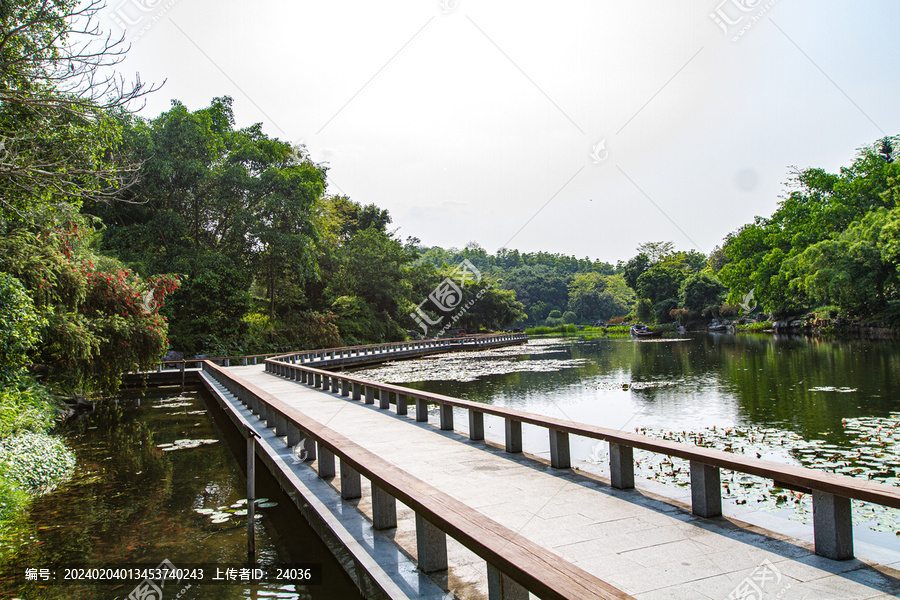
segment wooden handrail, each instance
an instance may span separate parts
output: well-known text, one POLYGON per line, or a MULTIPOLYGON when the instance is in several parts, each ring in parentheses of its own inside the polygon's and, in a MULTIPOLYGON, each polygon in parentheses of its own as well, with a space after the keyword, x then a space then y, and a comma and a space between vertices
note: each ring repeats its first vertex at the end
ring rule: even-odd
POLYGON ((269 409, 299 429, 347 463, 350 467, 521 585, 544 600, 626 600, 632 597, 577 566, 471 508, 458 500, 408 473, 328 427, 310 418, 297 408, 286 403, 255 385, 237 377, 210 361, 204 361, 204 370, 240 398, 232 387, 237 387, 252 395, 269 409))
POLYGON ((463 337, 451 338, 427 338, 415 340, 396 342, 388 342, 377 344, 373 344, 320 349, 302 350, 268 356, 276 360, 284 359, 293 356, 306 354, 361 350, 402 345, 425 345, 436 342, 443 342, 449 345, 456 344, 464 344, 468 341, 472 341, 476 342, 499 337, 514 337, 520 339, 527 339, 527 335, 523 333, 491 333, 489 334, 479 334, 467 335, 463 337))
POLYGON ((291 351, 286 353, 269 353, 249 355, 196 358, 186 358, 174 360, 161 360, 156 362, 157 365, 177 365, 191 363, 201 363, 205 360, 212 361, 242 361, 246 359, 283 359, 288 357, 306 354, 355 351, 378 348, 408 345, 427 345, 436 341, 443 341, 449 345, 456 344, 464 344, 468 340, 478 341, 490 339, 495 337, 516 336, 526 339, 525 334, 516 334, 496 333, 494 334, 476 334, 458 338, 429 338, 417 340, 341 347, 291 351))
MULTIPOLYGON (((440 429, 453 429, 453 407, 469 410, 471 440, 481 440, 484 436, 483 416, 488 413, 506 420, 506 448, 508 452, 522 452, 522 423, 546 428, 550 436, 551 466, 558 468, 571 467, 569 434, 610 442, 610 480, 613 487, 625 489, 634 487, 633 447, 690 461, 692 509, 699 516, 710 517, 722 515, 720 468, 770 479, 780 486, 812 494, 816 553, 835 559, 846 559, 854 556, 850 499, 854 499, 900 509, 900 487, 815 470, 657 438, 489 405, 399 386, 371 381, 344 374, 268 358, 265 362, 267 371, 318 386, 321 381, 343 382, 340 387, 353 386, 356 400, 362 387, 366 388, 366 403, 374 403, 374 390, 379 390, 382 409, 390 406, 385 400, 391 393, 416 401, 416 420, 427 421, 427 404, 437 404, 440 408, 440 429)), ((406 415, 406 400, 397 410, 406 415)), ((334 382, 331 390, 339 388, 334 382)))
MULTIPOLYGON (((310 373, 331 377, 405 396, 411 399, 421 399, 432 403, 472 410, 565 433, 611 442, 621 445, 645 450, 770 479, 809 492, 813 489, 900 509, 900 488, 842 475, 831 474, 804 467, 793 466, 684 443, 658 439, 649 436, 580 423, 503 407, 494 406, 400 386, 372 381, 349 375, 299 365, 277 363, 295 369, 303 369, 310 373)), ((276 363, 272 358, 265 363, 276 363)))

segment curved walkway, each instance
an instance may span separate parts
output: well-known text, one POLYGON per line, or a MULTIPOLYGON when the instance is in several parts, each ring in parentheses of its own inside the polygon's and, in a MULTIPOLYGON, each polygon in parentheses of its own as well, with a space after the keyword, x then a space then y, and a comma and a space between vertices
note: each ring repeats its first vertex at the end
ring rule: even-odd
MULTIPOLYGON (((680 507, 640 490, 615 490, 602 481, 570 471, 555 470, 533 458, 506 453, 502 449, 386 411, 269 374, 260 365, 229 368, 235 375, 255 384, 406 471, 641 600, 662 599, 732 599, 755 598, 810 599, 893 599, 900 591, 900 551, 889 566, 874 565, 855 559, 840 562, 816 556, 808 543, 743 526, 725 518, 699 518, 680 507)), ((480 563, 461 549, 451 547, 449 579, 457 598, 483 598, 485 575, 480 563)), ((416 543, 404 526, 402 513, 395 540, 412 553, 416 543)), ((360 509, 370 510, 363 500, 360 509)))

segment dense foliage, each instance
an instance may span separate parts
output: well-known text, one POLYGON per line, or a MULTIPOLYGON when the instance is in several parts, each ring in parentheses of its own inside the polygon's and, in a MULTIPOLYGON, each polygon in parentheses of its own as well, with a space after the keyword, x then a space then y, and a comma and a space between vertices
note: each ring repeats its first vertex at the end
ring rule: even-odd
POLYGON ((848 317, 882 317, 895 322, 898 316, 897 258, 900 245, 900 166, 894 161, 893 138, 885 138, 871 147, 863 148, 852 165, 833 175, 820 169, 807 169, 794 173, 791 191, 770 218, 757 217, 754 222, 727 236, 722 249, 723 259, 717 276, 729 289, 729 300, 735 303, 751 291, 764 310, 786 315, 826 306, 848 317))

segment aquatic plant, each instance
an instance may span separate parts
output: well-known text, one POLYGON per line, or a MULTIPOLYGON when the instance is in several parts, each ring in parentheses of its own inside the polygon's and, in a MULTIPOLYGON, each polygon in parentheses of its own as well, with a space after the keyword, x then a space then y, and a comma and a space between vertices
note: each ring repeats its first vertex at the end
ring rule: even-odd
MULTIPOLYGON (((885 417, 862 417, 842 420, 845 432, 851 438, 850 443, 839 445, 819 440, 807 440, 793 432, 769 427, 712 427, 697 431, 673 431, 651 428, 636 428, 636 432, 658 438, 701 446, 863 479, 896 486, 900 484, 900 411, 885 417)), ((723 469, 721 473, 723 499, 732 500, 735 504, 751 506, 757 510, 785 514, 787 518, 808 524, 813 522, 811 495, 781 488, 768 479, 723 469)), ((635 455, 636 474, 647 479, 681 487, 690 486, 690 469, 687 461, 637 449, 635 455)), ((900 510, 853 500, 853 521, 855 525, 866 524, 871 531, 892 532, 900 537, 900 510)))
MULTIPOLYGON (((194 512, 209 518, 212 524, 222 524, 230 522, 234 517, 244 517, 248 515, 247 504, 247 499, 243 498, 230 505, 220 506, 214 509, 210 508, 195 508, 194 512)), ((271 501, 267 498, 258 498, 253 501, 257 508, 269 508, 277 506, 277 502, 271 501)), ((263 518, 261 514, 255 513, 255 519, 263 518)))
POLYGON ((75 463, 74 453, 65 445, 61 438, 41 433, 26 432, 15 435, 0 442, 0 477, 19 487, 32 496, 39 496, 49 493, 73 474, 75 463))

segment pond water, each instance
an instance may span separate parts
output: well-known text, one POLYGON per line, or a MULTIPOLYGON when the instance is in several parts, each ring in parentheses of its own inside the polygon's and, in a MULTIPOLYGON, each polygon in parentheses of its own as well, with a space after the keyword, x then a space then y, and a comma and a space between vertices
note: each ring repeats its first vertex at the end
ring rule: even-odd
MULTIPOLYGON (((419 389, 560 418, 752 455, 783 463, 800 465, 900 486, 900 343, 895 341, 837 340, 763 334, 740 335, 701 333, 676 339, 636 340, 625 338, 534 338, 526 345, 479 352, 435 356, 362 370, 358 375, 419 389)), ((746 505, 811 524, 811 497, 776 487, 771 481, 723 471, 723 498, 737 505, 746 505)), ((858 539, 891 547, 900 547, 900 511, 856 502, 853 513, 858 539)), ((682 488, 689 483, 689 469, 685 461, 636 450, 636 475, 682 488)), ((580 437, 571 441, 573 460, 604 464, 607 445, 580 437)), ((545 429, 523 426, 525 450, 539 454, 549 450, 545 429)), ((487 438, 502 442, 503 426, 499 419, 485 418, 487 438)), ((457 424, 466 427, 465 415, 459 414, 457 424)))
MULTIPOLYGON (((247 566, 246 476, 244 471, 245 443, 215 403, 204 392, 175 390, 169 393, 124 396, 64 424, 62 434, 78 456, 74 479, 34 504, 27 521, 18 531, 17 552, 7 568, 85 565, 91 567, 113 564, 155 566, 168 559, 175 567, 202 564, 247 566)), ((284 493, 258 461, 256 470, 260 517, 256 529, 257 565, 322 563, 322 585, 266 584, 198 584, 179 596, 180 600, 207 599, 272 598, 287 600, 360 598, 356 587, 284 493)), ((128 597, 135 586, 55 585, 44 587, 10 577, 9 571, 0 581, 0 598, 102 600, 128 597)))

